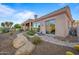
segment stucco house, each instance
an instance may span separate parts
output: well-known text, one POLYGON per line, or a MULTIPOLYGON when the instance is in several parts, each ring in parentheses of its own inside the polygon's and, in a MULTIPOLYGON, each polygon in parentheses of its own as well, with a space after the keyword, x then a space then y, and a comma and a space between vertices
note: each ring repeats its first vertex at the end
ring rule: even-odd
POLYGON ((77 35, 79 38, 79 21, 76 22, 77 28, 77 35))
MULTIPOLYGON (((28 29, 31 30, 33 26, 34 27, 38 27, 37 28, 39 27, 40 28, 40 32, 44 34, 47 34, 45 33, 50 32, 51 27, 52 24, 55 28, 54 33, 55 31, 54 35, 58 36, 65 37, 69 35, 69 30, 71 26, 72 28, 72 23, 73 21, 70 9, 67 5, 66 7, 60 9, 50 13, 41 17, 37 18, 36 14, 35 17, 35 19, 29 19, 26 21, 22 23, 23 27, 24 30, 28 29)), ((51 31, 52 33, 53 31, 54 30, 51 31)))

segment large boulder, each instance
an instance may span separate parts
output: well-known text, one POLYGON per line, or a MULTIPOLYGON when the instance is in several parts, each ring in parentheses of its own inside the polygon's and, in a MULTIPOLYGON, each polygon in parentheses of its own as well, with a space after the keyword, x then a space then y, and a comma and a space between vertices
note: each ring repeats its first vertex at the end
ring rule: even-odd
POLYGON ((31 54, 32 50, 33 51, 35 47, 36 46, 31 43, 32 42, 27 41, 25 45, 21 47, 16 51, 15 55, 26 55, 31 54))
POLYGON ((26 53, 26 55, 31 53, 34 49, 35 48, 35 44, 34 46, 23 34, 18 34, 17 37, 13 42, 13 47, 18 48, 15 53, 17 55, 25 55, 26 53))
POLYGON ((16 37, 18 38, 14 39, 13 44, 14 49, 15 48, 19 48, 25 44, 26 42, 26 38, 25 38, 21 36, 22 37, 16 37))

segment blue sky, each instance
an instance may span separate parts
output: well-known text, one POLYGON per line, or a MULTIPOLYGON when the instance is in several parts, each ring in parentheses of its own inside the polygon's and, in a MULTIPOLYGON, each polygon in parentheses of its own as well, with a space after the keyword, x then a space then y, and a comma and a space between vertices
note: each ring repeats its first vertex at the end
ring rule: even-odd
POLYGON ((0 23, 6 21, 11 21, 15 23, 21 23, 30 18, 34 18, 34 15, 37 14, 38 16, 39 17, 47 14, 54 11, 64 7, 67 6, 69 6, 71 11, 72 16, 74 20, 79 20, 79 4, 78 3, 74 4, 70 4, 60 3, 55 4, 57 3, 34 3, 36 4, 32 3, 4 3, 0 4, 0 23))

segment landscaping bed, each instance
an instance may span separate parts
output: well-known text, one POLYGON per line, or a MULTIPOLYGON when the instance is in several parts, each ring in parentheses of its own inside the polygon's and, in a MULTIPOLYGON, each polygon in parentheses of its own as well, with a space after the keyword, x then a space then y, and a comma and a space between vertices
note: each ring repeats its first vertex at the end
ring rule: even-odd
MULTIPOLYGON (((66 55, 66 53, 74 52, 72 53, 76 54, 79 54, 78 51, 73 48, 68 47, 64 46, 57 45, 52 43, 46 42, 42 40, 39 44, 35 44, 36 46, 32 53, 30 54, 33 55, 66 55)), ((25 33, 24 35, 27 37, 29 38, 27 39, 33 43, 33 40, 38 38, 32 37, 31 37, 27 34, 25 33), (27 35, 25 35, 25 34, 26 34, 27 35)), ((40 39, 41 39, 41 38, 40 37, 40 39)))
POLYGON ((0 34, 0 55, 13 55, 15 53, 16 49, 13 47, 12 42, 16 37, 16 34, 11 35, 8 33, 2 33, 4 34, 0 34))
POLYGON ((41 44, 37 45, 35 49, 32 53, 32 55, 66 55, 66 52, 69 51, 76 53, 74 54, 79 54, 78 51, 77 51, 74 49, 69 47, 61 46, 47 42, 43 41, 41 44))
POLYGON ((75 36, 68 36, 64 38, 65 37, 61 37, 55 36, 54 38, 62 41, 73 42, 79 42, 79 38, 75 36))

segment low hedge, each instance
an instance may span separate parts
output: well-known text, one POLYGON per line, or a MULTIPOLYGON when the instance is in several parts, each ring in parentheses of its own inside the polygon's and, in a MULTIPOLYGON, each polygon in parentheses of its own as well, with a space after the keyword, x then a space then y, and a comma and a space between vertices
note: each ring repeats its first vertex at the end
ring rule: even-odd
POLYGON ((36 32, 32 30, 30 30, 26 32, 27 34, 33 36, 36 32))
POLYGON ((40 37, 36 36, 35 35, 32 39, 32 43, 36 45, 40 44, 42 41, 40 37))

